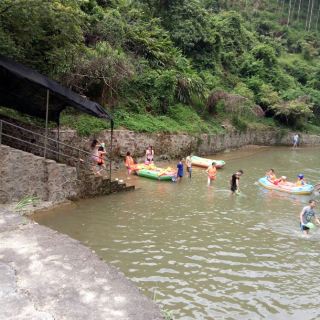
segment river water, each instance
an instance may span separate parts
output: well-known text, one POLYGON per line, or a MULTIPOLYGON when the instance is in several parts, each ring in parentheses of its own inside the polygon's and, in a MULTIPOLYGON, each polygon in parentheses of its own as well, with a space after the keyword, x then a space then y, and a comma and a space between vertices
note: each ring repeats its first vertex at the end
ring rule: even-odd
POLYGON ((36 221, 77 239, 93 249, 102 259, 118 268, 140 288, 143 293, 153 299, 165 309, 172 311, 173 319, 320 319, 320 288, 319 284, 320 264, 320 228, 313 229, 309 238, 304 237, 299 230, 299 212, 311 197, 297 196, 266 190, 257 185, 257 180, 272 166, 278 175, 286 175, 288 179, 295 180, 298 173, 303 172, 307 180, 313 183, 320 182, 320 148, 291 149, 282 147, 250 147, 243 149, 213 156, 227 161, 226 167, 218 172, 218 176, 212 187, 207 187, 204 169, 193 168, 193 177, 189 181, 185 176, 180 183, 160 182, 132 176, 130 182, 136 185, 136 191, 81 201, 72 206, 35 216, 36 221), (239 196, 231 196, 228 187, 231 174, 239 168, 245 172, 240 181, 242 191, 239 196))

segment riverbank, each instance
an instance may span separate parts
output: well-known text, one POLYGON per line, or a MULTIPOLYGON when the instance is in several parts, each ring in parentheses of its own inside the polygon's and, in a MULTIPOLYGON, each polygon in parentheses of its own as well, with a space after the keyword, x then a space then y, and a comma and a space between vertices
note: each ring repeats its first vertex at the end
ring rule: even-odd
MULTIPOLYGON (((299 212, 308 202, 310 196, 297 196, 266 189, 257 184, 258 179, 263 176, 268 168, 273 167, 278 175, 286 175, 290 181, 295 181, 298 173, 304 173, 307 182, 320 183, 319 146, 294 149, 290 147, 258 147, 252 146, 216 155, 223 157, 227 164, 222 170, 218 170, 217 178, 209 188, 205 169, 194 167, 191 180, 185 177, 178 183, 160 182, 131 175, 129 182, 136 185, 136 191, 82 201, 74 206, 35 216, 37 222, 77 239, 95 251, 104 261, 111 261, 148 296, 155 296, 158 303, 170 311, 174 319, 315 319, 320 317, 317 295, 317 282, 311 281, 307 287, 300 280, 306 274, 315 279, 320 266, 319 252, 320 228, 312 230, 310 239, 303 237, 299 227, 299 212), (240 180, 241 195, 235 197, 230 194, 229 183, 232 173, 241 168, 245 173, 240 180)), ((177 163, 173 161, 158 165, 171 166, 177 163)), ((319 194, 311 196, 319 200, 319 194)))
MULTIPOLYGON (((291 146, 294 133, 287 130, 280 129, 278 130, 247 130, 242 132, 238 131, 232 131, 221 134, 207 134, 193 135, 183 134, 155 133, 144 133, 125 130, 115 130, 113 134, 113 158, 115 167, 123 166, 123 160, 127 151, 130 151, 134 158, 138 160, 142 160, 145 154, 146 147, 152 145, 155 151, 155 160, 165 160, 176 159, 180 157, 185 157, 191 153, 202 156, 210 155, 230 149, 236 149, 248 145, 271 146, 281 145, 286 146, 291 146)), ((92 140, 97 139, 106 143, 107 146, 110 145, 110 130, 101 131, 98 135, 93 135, 89 137, 80 137, 75 130, 66 129, 60 131, 60 137, 61 141, 67 144, 71 144, 84 149, 88 149, 92 140)), ((320 145, 320 135, 300 134, 300 146, 315 146, 320 145)))
POLYGON ((100 260, 96 254, 78 241, 40 225, 18 214, 4 209, 0 209, 0 319, 21 319, 44 320, 63 319, 86 320, 90 319, 103 320, 151 320, 162 319, 159 309, 153 302, 141 294, 137 288, 116 269, 100 260))

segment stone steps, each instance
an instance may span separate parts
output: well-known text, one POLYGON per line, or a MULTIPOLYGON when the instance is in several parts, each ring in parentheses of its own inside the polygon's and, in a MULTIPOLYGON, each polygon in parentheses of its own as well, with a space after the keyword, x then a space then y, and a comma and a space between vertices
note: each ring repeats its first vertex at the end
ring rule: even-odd
POLYGON ((127 187, 125 183, 120 183, 117 181, 110 182, 110 178, 103 176, 96 176, 89 170, 84 167, 77 172, 76 168, 49 159, 45 159, 30 153, 9 147, 10 146, 0 145, 0 203, 6 203, 19 201, 27 196, 35 196, 44 201, 49 201, 56 203, 63 201, 67 199, 73 200, 81 198, 85 198, 106 195, 115 192, 125 191, 134 189, 134 187, 127 187))

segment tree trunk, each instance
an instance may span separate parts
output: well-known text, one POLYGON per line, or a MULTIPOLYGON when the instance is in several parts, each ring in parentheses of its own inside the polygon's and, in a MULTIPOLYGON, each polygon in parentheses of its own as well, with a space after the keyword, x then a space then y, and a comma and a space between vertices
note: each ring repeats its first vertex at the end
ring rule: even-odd
POLYGON ((300 13, 301 5, 302 0, 299 0, 299 4, 297 16, 297 20, 299 21, 299 17, 300 13))
POLYGON ((311 0, 309 0, 308 5, 307 13, 305 25, 305 30, 307 30, 308 24, 308 20, 310 8, 311 0))
POLYGON ((288 12, 287 25, 288 28, 290 21, 291 10, 292 4, 292 0, 289 0, 289 8, 288 12))
POLYGON ((284 10, 284 8, 285 0, 283 0, 281 9, 280 14, 281 16, 284 10))
POLYGON ((310 31, 311 24, 313 15, 314 1, 315 0, 312 0, 312 3, 310 12, 310 16, 308 28, 308 31, 310 31))
POLYGON ((292 18, 294 21, 295 10, 294 12, 296 5, 296 0, 294 0, 293 6, 292 9, 292 18))
POLYGON ((316 30, 318 30, 318 24, 320 12, 320 4, 319 2, 318 12, 317 13, 316 26, 316 30))

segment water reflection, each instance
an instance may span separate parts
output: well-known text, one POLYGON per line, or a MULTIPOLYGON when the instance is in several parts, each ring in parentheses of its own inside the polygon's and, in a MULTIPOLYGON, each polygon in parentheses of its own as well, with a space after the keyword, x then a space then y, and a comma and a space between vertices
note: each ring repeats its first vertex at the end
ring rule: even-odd
POLYGON ((308 239, 302 237, 298 224, 299 212, 311 197, 303 196, 294 196, 272 190, 265 190, 256 183, 268 168, 272 167, 289 177, 295 177, 301 170, 311 182, 320 181, 319 149, 307 149, 296 151, 285 148, 261 148, 250 150, 231 152, 227 154, 228 161, 225 169, 219 171, 217 179, 212 187, 207 187, 205 174, 202 169, 194 168, 192 180, 185 179, 180 183, 160 183, 146 179, 133 177, 130 181, 137 184, 138 191, 79 202, 75 208, 55 211, 51 214, 37 217, 37 221, 79 239, 94 249, 102 258, 118 267, 141 288, 146 295, 154 298, 167 309, 174 311, 175 319, 320 319, 318 283, 312 279, 317 279, 320 266, 319 251, 320 229, 316 229, 308 239), (241 179, 242 196, 231 196, 228 188, 231 174, 241 167, 246 173, 241 179))

